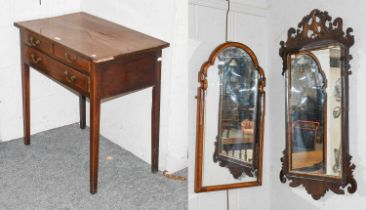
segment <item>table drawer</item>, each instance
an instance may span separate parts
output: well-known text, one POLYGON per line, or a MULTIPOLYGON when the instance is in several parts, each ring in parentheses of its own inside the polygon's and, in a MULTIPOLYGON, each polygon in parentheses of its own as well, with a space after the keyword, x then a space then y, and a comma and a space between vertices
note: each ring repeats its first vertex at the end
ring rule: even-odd
POLYGON ((42 73, 54 79, 79 92, 88 93, 89 91, 89 77, 81 73, 76 70, 61 63, 34 49, 24 46, 24 59, 27 64, 34 67, 42 73))
POLYGON ((52 42, 46 39, 45 39, 38 35, 34 33, 29 31, 23 30, 22 33, 22 42, 27 45, 31 47, 39 50, 48 54, 52 54, 52 42))
POLYGON ((87 74, 90 70, 90 62, 87 60, 66 49, 62 46, 57 44, 54 44, 53 53, 54 56, 62 61, 67 64, 79 69, 87 72, 87 74))

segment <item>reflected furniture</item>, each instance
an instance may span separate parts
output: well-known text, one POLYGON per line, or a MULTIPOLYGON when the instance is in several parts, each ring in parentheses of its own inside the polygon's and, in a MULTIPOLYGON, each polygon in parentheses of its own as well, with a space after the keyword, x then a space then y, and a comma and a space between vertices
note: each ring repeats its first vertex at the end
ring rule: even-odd
POLYGON ((202 66, 198 78, 199 85, 197 95, 197 120, 195 192, 201 192, 243 187, 256 186, 261 185, 262 175, 262 156, 264 121, 264 117, 265 79, 264 72, 259 65, 256 57, 251 49, 245 45, 237 42, 225 42, 217 47, 211 54, 208 60, 202 66))
POLYGON ((351 163, 351 157, 349 153, 348 122, 348 78, 350 66, 349 62, 352 57, 349 53, 349 49, 354 43, 354 38, 351 34, 352 29, 348 28, 343 32, 343 22, 341 18, 332 19, 327 12, 315 9, 305 16, 299 24, 297 29, 289 28, 287 42, 281 41, 279 53, 283 60, 283 74, 286 81, 286 147, 281 158, 282 164, 282 169, 280 173, 280 179, 283 184, 289 179, 291 187, 304 186, 306 190, 314 199, 318 200, 330 190, 338 194, 344 194, 346 186, 349 193, 354 193, 358 187, 353 175, 355 165, 351 163))
POLYGON ((315 121, 311 121, 297 120, 292 123, 292 132, 296 137, 297 133, 301 134, 307 134, 308 138, 301 139, 297 138, 293 138, 293 142, 292 142, 294 149, 296 151, 296 147, 300 147, 303 146, 307 148, 305 149, 310 149, 314 150, 317 148, 315 148, 317 141, 317 135, 320 123, 315 121), (300 143, 299 140, 303 140, 300 143), (311 134, 313 138, 310 137, 311 134))
POLYGON ((254 143, 254 121, 244 120, 241 124, 241 130, 242 134, 240 138, 229 138, 229 131, 227 131, 227 138, 226 138, 222 140, 223 148, 223 149, 226 153, 228 156, 229 151, 231 151, 234 155, 235 151, 239 151, 239 157, 243 156, 242 155, 242 151, 244 150, 244 159, 248 159, 248 149, 252 148, 254 143))
POLYGON ((168 47, 168 43, 91 15, 82 12, 62 16, 14 23, 20 30, 22 77, 23 104, 24 118, 24 143, 29 146, 30 142, 30 66, 34 69, 80 96, 80 128, 85 128, 86 124, 85 115, 86 97, 90 98, 90 193, 97 193, 99 149, 100 106, 101 100, 147 88, 152 86, 151 139, 151 151, 152 172, 158 172, 159 141, 160 80, 161 76, 161 55, 162 49, 168 47))

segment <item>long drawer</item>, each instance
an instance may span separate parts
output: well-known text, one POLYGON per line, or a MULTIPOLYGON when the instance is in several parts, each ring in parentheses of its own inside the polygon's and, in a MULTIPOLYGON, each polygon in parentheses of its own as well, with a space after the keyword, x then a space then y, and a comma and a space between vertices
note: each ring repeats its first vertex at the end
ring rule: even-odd
POLYGON ((24 59, 27 64, 37 69, 42 73, 63 84, 79 92, 85 93, 89 93, 89 77, 70 67, 54 59, 39 51, 24 45, 24 59))

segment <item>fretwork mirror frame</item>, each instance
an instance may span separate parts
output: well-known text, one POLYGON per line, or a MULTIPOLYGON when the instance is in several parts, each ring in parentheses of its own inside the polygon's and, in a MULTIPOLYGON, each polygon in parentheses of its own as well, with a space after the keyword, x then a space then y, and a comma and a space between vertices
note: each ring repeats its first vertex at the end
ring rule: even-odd
MULTIPOLYGON (((351 74, 349 61, 353 58, 349 53, 350 48, 354 43, 354 38, 351 34, 353 28, 348 28, 343 32, 343 23, 342 19, 338 17, 333 22, 328 12, 315 9, 306 15, 298 25, 297 29, 291 27, 288 31, 288 37, 286 42, 281 41, 279 53, 283 60, 283 68, 282 74, 286 79, 286 146, 281 159, 282 165, 282 169, 280 173, 280 179, 283 184, 288 180, 291 187, 297 187, 303 185, 308 193, 316 200, 320 199, 329 189, 337 194, 344 194, 346 186, 349 193, 354 193, 357 188, 357 184, 353 176, 353 172, 355 165, 351 163, 351 156, 349 152, 348 110, 349 106, 348 93, 348 88, 349 82, 348 75, 351 74), (302 53, 312 56, 310 52, 323 49, 331 49, 331 46, 338 46, 340 50, 339 63, 341 87, 340 112, 340 129, 341 161, 342 165, 339 173, 339 177, 335 178, 328 176, 328 173, 319 175, 306 173, 295 173, 291 162, 293 157, 292 148, 293 139, 292 132, 294 128, 292 121, 293 115, 289 104, 292 99, 290 94, 292 86, 290 86, 292 70, 291 65, 295 55, 302 53)), ((328 86, 327 80, 321 68, 317 59, 313 59, 318 66, 318 73, 322 74, 324 87, 328 86)), ((326 134, 322 140, 322 154, 327 154, 324 148, 328 140, 326 134)), ((325 91, 325 107, 323 115, 327 116, 327 112, 332 113, 327 109, 327 94, 325 91)), ((324 168, 326 158, 323 156, 322 164, 324 168)), ((323 131, 325 131, 327 125, 325 122, 323 131)))
MULTIPOLYGON (((199 86, 197 90, 197 103, 196 148, 196 161, 195 184, 195 192, 201 192, 221 190, 246 187, 257 186, 261 185, 262 181, 262 162, 264 126, 265 98, 265 77, 263 69, 259 65, 258 61, 253 51, 246 45, 236 42, 225 42, 214 49, 206 62, 203 63, 199 72, 198 77, 199 86), (211 138, 209 142, 205 142, 205 131, 206 115, 212 115, 214 120, 220 121, 220 113, 210 113, 205 112, 207 103, 206 99, 207 89, 212 90, 215 85, 213 81, 209 81, 208 76, 209 71, 215 71, 210 69, 215 67, 215 62, 219 62, 221 53, 230 48, 235 48, 246 54, 247 57, 251 59, 252 63, 251 69, 256 72, 256 87, 255 106, 256 112, 255 123, 255 133, 253 150, 251 164, 244 163, 240 163, 234 159, 226 157, 220 153, 220 136, 220 124, 218 121, 218 126, 219 132, 215 138, 211 138), (234 180, 240 179, 243 176, 253 178, 253 180, 240 182, 236 181, 232 183, 225 183, 210 185, 208 186, 203 184, 204 158, 212 162, 223 170, 227 171, 230 177, 234 180), (204 144, 209 144, 216 147, 212 153, 205 152, 204 144)), ((222 93, 220 92, 219 100, 217 100, 219 112, 221 111, 220 107, 222 102, 222 93)), ((225 71, 223 66, 220 71, 225 71)))

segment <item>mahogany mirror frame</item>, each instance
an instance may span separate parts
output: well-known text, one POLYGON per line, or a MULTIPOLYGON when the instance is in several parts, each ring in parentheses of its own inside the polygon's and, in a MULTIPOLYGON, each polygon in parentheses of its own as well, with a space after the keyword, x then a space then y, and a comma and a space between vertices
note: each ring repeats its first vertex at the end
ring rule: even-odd
MULTIPOLYGON (((287 76, 286 72, 291 65, 291 55, 325 48, 336 45, 341 46, 341 64, 342 98, 341 102, 342 108, 341 132, 342 158, 342 170, 341 177, 336 179, 331 177, 291 172, 289 166, 291 137, 289 134, 289 119, 288 115, 289 109, 288 104, 290 99, 286 96, 286 146, 281 159, 282 165, 282 169, 279 177, 281 182, 284 183, 288 180, 291 187, 297 187, 303 185, 308 193, 316 200, 320 199, 326 192, 330 190, 337 194, 344 194, 346 186, 349 193, 354 193, 357 189, 357 183, 353 176, 353 172, 355 165, 351 163, 351 156, 349 153, 349 136, 348 105, 349 101, 348 96, 348 84, 349 82, 348 75, 351 74, 349 61, 353 58, 349 53, 350 48, 354 43, 354 36, 350 34, 354 29, 348 28, 343 32, 343 20, 339 17, 334 20, 329 16, 327 11, 320 11, 315 9, 305 16, 299 24, 297 29, 291 27, 288 31, 288 38, 286 42, 282 41, 280 43, 279 53, 283 61, 282 75, 287 76)), ((327 82, 325 77, 324 83, 325 87, 327 82)), ((285 91, 289 91, 287 86, 285 91)))
POLYGON ((199 87, 197 89, 197 98, 196 143, 196 148, 195 193, 221 190, 256 186, 260 186, 262 182, 263 141, 264 129, 265 101, 265 75, 263 70, 259 65, 258 61, 253 51, 246 45, 236 42, 225 42, 217 47, 212 52, 207 61, 203 63, 198 74, 199 87), (216 59, 222 51, 230 47, 235 47, 244 50, 250 57, 259 76, 258 81, 258 97, 261 102, 261 107, 257 106, 257 115, 261 115, 256 119, 258 122, 257 134, 255 140, 253 159, 253 164, 251 165, 243 164, 239 166, 225 159, 220 159, 218 152, 218 140, 215 141, 215 151, 212 155, 213 161, 218 163, 221 167, 225 167, 229 169, 234 178, 236 178, 244 174, 250 177, 256 176, 256 180, 238 183, 209 186, 202 186, 203 160, 203 156, 205 120, 205 94, 208 88, 207 73, 210 67, 214 65, 216 59), (253 174, 253 165, 255 165, 255 171, 253 174))

